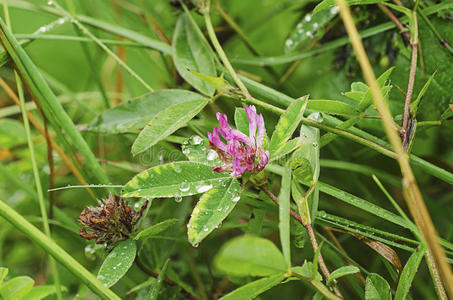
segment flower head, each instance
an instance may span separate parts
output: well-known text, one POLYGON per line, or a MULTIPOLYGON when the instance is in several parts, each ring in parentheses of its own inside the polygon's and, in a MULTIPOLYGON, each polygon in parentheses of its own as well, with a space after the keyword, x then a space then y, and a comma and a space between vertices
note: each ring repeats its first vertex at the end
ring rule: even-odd
POLYGON ((265 134, 265 128, 262 114, 257 115, 255 106, 244 106, 249 120, 249 136, 236 129, 232 129, 229 125, 225 114, 217 113, 216 115, 219 122, 220 128, 214 128, 212 133, 208 133, 209 142, 212 149, 216 150, 220 158, 225 164, 221 166, 212 167, 216 172, 224 172, 232 169, 231 175, 235 177, 241 176, 245 171, 256 172, 261 170, 265 167, 269 160, 269 151, 265 151, 262 146, 265 134), (226 145, 220 138, 219 133, 225 139, 226 145))
POLYGON ((127 239, 132 234, 135 232, 137 224, 148 204, 147 200, 138 212, 122 199, 117 200, 113 194, 110 194, 108 199, 103 202, 99 201, 99 206, 95 207, 89 207, 83 210, 79 219, 81 225, 86 227, 79 230, 79 235, 84 238, 90 240, 94 239, 97 245, 105 243, 110 246, 121 240, 127 239))

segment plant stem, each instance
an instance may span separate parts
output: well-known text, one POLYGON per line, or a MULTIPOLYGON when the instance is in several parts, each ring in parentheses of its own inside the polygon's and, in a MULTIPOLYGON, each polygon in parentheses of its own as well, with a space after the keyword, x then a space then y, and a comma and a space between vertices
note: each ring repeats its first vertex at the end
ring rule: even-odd
POLYGON ((0 216, 4 218, 15 227, 26 235, 30 239, 41 247, 78 278, 85 284, 95 293, 103 299, 110 300, 121 300, 115 293, 106 287, 91 273, 62 248, 13 209, 0 199, 0 216))
POLYGON ((417 64, 417 43, 411 43, 412 54, 411 55, 411 63, 407 90, 406 95, 403 115, 403 119, 401 133, 403 141, 405 141, 407 137, 407 133, 409 129, 408 127, 410 115, 410 105, 412 97, 415 79, 416 70, 417 64))
MULTIPOLYGON (((144 264, 143 264, 138 255, 135 258, 135 262, 138 268, 146 274, 155 278, 156 278, 160 275, 148 269, 144 264)), ((178 286, 181 288, 181 292, 187 299, 194 300, 198 300, 198 299, 185 289, 173 281, 167 278, 164 278, 163 281, 171 286, 178 286)))
MULTIPOLYGON (((313 229, 312 224, 305 224, 300 217, 294 210, 290 209, 290 215, 300 223, 307 231, 314 252, 316 252, 319 247, 313 229)), ((325 276, 326 280, 331 276, 320 251, 318 258, 318 263, 324 276, 325 276)), ((279 207, 278 199, 266 185, 262 185, 261 188, 272 200, 279 207)), ((337 286, 335 286, 334 289, 336 293, 339 297, 343 297, 337 286)))
POLYGON ((223 49, 218 40, 213 27, 210 16, 210 12, 211 0, 206 0, 206 7, 203 13, 207 30, 208 31, 208 35, 212 43, 222 62, 243 94, 245 98, 251 98, 251 96, 245 85, 243 83, 229 61, 223 49))
POLYGON ((370 87, 374 102, 380 115, 385 130, 394 151, 403 176, 403 193, 411 213, 419 229, 427 243, 428 249, 433 255, 435 265, 438 269, 444 285, 447 289, 449 295, 453 298, 453 278, 449 264, 447 262, 445 252, 439 241, 439 237, 433 224, 410 166, 408 156, 404 149, 395 127, 390 111, 378 85, 372 68, 365 51, 360 37, 351 15, 349 7, 345 0, 336 0, 340 8, 340 15, 344 23, 353 47, 367 83, 370 87))

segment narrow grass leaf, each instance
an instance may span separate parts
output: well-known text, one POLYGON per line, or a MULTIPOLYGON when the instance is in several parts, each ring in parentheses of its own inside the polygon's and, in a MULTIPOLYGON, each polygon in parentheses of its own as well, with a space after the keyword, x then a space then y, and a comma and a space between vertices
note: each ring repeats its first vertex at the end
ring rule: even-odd
POLYGON ((239 288, 220 298, 220 300, 249 300, 254 299, 261 294, 275 286, 279 284, 286 276, 282 273, 276 274, 269 277, 263 278, 257 280, 244 285, 239 288))
POLYGON ((173 226, 179 222, 179 220, 175 219, 168 219, 164 221, 151 226, 141 231, 135 236, 135 240, 145 240, 150 237, 154 235, 156 235, 164 231, 173 226))
POLYGON ((249 236, 246 235, 229 240, 226 244, 224 244, 215 258, 214 261, 216 268, 226 274, 240 276, 267 276, 284 273, 287 268, 283 255, 275 245, 270 241, 261 237, 249 236))
POLYGON ((404 300, 407 298, 411 286, 416 274, 423 257, 425 255, 426 247, 423 243, 417 249, 410 257, 403 269, 400 275, 395 295, 394 300, 404 300))
POLYGON ((216 228, 220 225, 225 218, 229 215, 240 199, 240 195, 241 187, 237 179, 233 178, 229 180, 225 180, 222 185, 211 189, 204 194, 202 196, 195 207, 190 218, 187 228, 189 242, 193 245, 197 245, 216 228))
POLYGON ((152 286, 148 295, 148 299, 153 300, 157 300, 161 289, 163 280, 164 280, 166 271, 168 266, 169 260, 170 259, 167 259, 158 276, 156 281, 152 286))
POLYGON ((119 243, 115 247, 109 254, 103 263, 98 273, 97 277, 105 286, 110 287, 119 281, 127 272, 132 265, 134 261, 136 254, 137 249, 135 240, 129 239, 119 243))
POLYGON ((206 95, 211 96, 215 93, 215 88, 189 71, 196 71, 196 72, 212 76, 216 76, 216 71, 214 55, 213 51, 207 45, 203 40, 204 38, 194 26, 189 17, 184 14, 178 18, 173 39, 173 57, 177 71, 185 80, 195 88, 206 95))
POLYGON ((209 100, 205 99, 198 99, 173 105, 159 112, 144 128, 140 133, 132 146, 132 154, 136 155, 148 149, 157 143, 170 135, 178 129, 186 125, 186 123, 194 117, 208 104, 209 100))
POLYGON ((280 191, 278 198, 279 208, 279 230, 283 253, 287 267, 290 268, 291 266, 290 240, 290 212, 291 178, 291 168, 289 164, 290 163, 286 163, 283 174, 282 179, 280 191))
MULTIPOLYGON (((49 296, 55 294, 56 294, 56 287, 53 285, 42 285, 34 287, 33 287, 29 293, 20 300, 39 300, 44 299, 49 296)), ((63 291, 67 291, 66 287, 61 287, 62 292, 63 291)))
POLYGON ((228 173, 221 173, 213 171, 211 166, 205 164, 194 162, 185 161, 171 163, 154 167, 140 173, 130 180, 124 187, 123 197, 179 197, 192 195, 206 192, 215 187, 221 186, 226 181, 232 179, 228 173))
POLYGON ((94 132, 110 134, 125 133, 134 133, 138 132, 143 128, 160 112, 173 105, 196 100, 206 99, 199 94, 185 90, 175 90, 163 90, 152 92, 126 102, 120 104, 109 110, 107 110, 94 119, 89 126, 87 130, 94 132))

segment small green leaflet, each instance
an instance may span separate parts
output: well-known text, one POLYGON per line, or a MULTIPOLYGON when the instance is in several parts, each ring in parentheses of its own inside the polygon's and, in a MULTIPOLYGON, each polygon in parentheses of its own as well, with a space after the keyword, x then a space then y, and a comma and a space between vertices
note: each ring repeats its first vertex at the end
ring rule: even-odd
MULTIPOLYGON (((336 0, 324 0, 316 6, 313 12, 315 14, 319 13, 325 10, 329 9, 338 11, 338 7, 336 5, 336 0)), ((385 0, 347 0, 347 3, 349 6, 354 5, 362 5, 380 3, 385 2, 385 0)))
POLYGON ((285 112, 280 118, 272 135, 269 145, 270 156, 271 160, 279 150, 280 148, 284 147, 286 143, 291 137, 294 132, 297 128, 299 124, 303 117, 304 112, 308 102, 308 95, 294 100, 285 112))
POLYGON ((117 244, 104 261, 98 273, 97 277, 105 286, 110 287, 119 281, 127 272, 132 265, 134 261, 136 254, 136 250, 137 250, 135 241, 131 239, 128 239, 117 244))
POLYGON ((172 226, 178 223, 178 219, 168 219, 164 221, 151 226, 141 231, 135 236, 135 240, 144 240, 154 235, 156 235, 166 230, 172 226))
POLYGON ((136 155, 148 149, 157 143, 170 135, 178 129, 186 125, 186 123, 194 117, 208 104, 209 100, 205 98, 181 103, 173 105, 158 113, 145 127, 140 133, 132 146, 132 154, 136 155))
POLYGON ((214 263, 217 269, 229 275, 244 276, 267 276, 286 272, 287 268, 285 261, 282 254, 276 246, 269 240, 260 237, 244 235, 246 236, 237 237, 228 241, 227 243, 223 245, 219 252, 214 259, 214 263))
POLYGON ((365 293, 365 300, 391 300, 391 296, 390 287, 386 280, 379 275, 374 273, 372 273, 367 276, 366 280, 365 293))
MULTIPOLYGON (((32 288, 30 292, 26 295, 20 300, 37 300, 44 299, 53 294, 56 294, 56 287, 53 285, 39 285, 41 286, 36 286, 32 288)), ((60 287, 62 291, 66 291, 68 290, 64 287, 60 287)))
POLYGON ((225 180, 222 185, 211 189, 204 194, 202 196, 193 210, 190 220, 187 226, 188 236, 189 242, 193 245, 197 245, 216 228, 217 228, 233 209, 240 199, 240 195, 241 187, 237 179, 233 178, 229 180, 225 180))
POLYGON ((185 90, 171 89, 173 90, 163 90, 151 92, 126 102, 120 104, 111 109, 107 110, 94 119, 88 127, 88 131, 110 134, 123 133, 137 133, 142 129, 160 112, 173 105, 195 100, 205 99, 205 97, 197 93, 185 90))
POLYGON ((426 245, 421 244, 416 250, 410 257, 403 269, 398 280, 398 284, 395 295, 394 300, 404 300, 406 299, 413 281, 423 257, 426 251, 426 245))
POLYGON ((152 198, 157 197, 181 197, 208 192, 211 188, 220 186, 227 180, 232 179, 228 173, 219 173, 212 170, 212 167, 205 164, 194 162, 184 161, 182 162, 175 162, 153 167, 140 173, 134 177, 124 186, 123 197, 148 197, 152 198))
POLYGON ((332 100, 310 100, 306 108, 314 111, 319 112, 325 113, 333 115, 341 115, 352 116, 359 115, 359 111, 351 105, 340 101, 332 100))
POLYGON ((358 268, 355 266, 343 266, 333 271, 329 277, 327 283, 325 284, 329 285, 335 280, 339 278, 347 275, 354 274, 360 272, 359 268, 358 268))
POLYGON ((18 276, 20 277, 15 277, 5 282, 0 288, 0 299, 21 299, 30 292, 34 284, 34 280, 27 276, 18 276))
POLYGON ((196 89, 205 94, 211 97, 215 92, 215 88, 201 79, 190 71, 194 71, 212 76, 217 76, 216 72, 214 54, 212 50, 202 34, 188 15, 182 14, 179 18, 176 25, 173 40, 173 57, 176 68, 179 74, 190 84, 196 89))
POLYGON ((275 286, 279 284, 285 277, 284 273, 279 273, 266 278, 262 278, 244 285, 224 296, 219 300, 249 300, 254 299, 261 294, 275 286))
POLYGON ((278 198, 279 208, 279 230, 283 253, 287 267, 287 269, 291 267, 290 239, 290 214, 291 176, 291 168, 288 162, 287 162, 284 167, 280 191, 278 198))

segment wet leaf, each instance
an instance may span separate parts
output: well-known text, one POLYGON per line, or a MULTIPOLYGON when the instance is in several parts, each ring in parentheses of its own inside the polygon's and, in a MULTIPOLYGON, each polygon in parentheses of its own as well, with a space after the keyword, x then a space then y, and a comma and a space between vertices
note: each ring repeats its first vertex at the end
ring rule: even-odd
POLYGON ((136 249, 137 251, 135 240, 129 239, 118 243, 115 247, 108 255, 104 261, 98 273, 97 277, 105 286, 110 287, 117 283, 127 272, 132 265, 134 261, 136 254, 136 249))
POLYGON ((154 167, 140 173, 130 180, 124 187, 123 197, 180 197, 203 193, 209 191, 211 188, 221 186, 227 180, 231 179, 230 173, 221 173, 213 171, 211 166, 201 163, 184 161, 171 163, 154 167))
POLYGON ((156 235, 166 230, 179 222, 179 220, 175 219, 169 219, 151 226, 141 231, 135 236, 135 240, 144 240, 154 235, 156 235))
POLYGON ((0 293, 1 299, 21 299, 30 292, 32 288, 34 283, 33 279, 27 276, 19 276, 7 281, 2 285, 0 289, 0 293))
POLYGON ((208 99, 198 99, 173 105, 158 113, 145 127, 140 133, 132 146, 131 154, 136 155, 148 149, 157 143, 170 135, 177 130, 182 127, 202 110, 208 103, 208 99))
MULTIPOLYGON (((34 287, 33 287, 29 293, 24 297, 20 300, 39 300, 44 299, 49 296, 55 294, 56 294, 56 287, 53 285, 42 285, 34 287)), ((62 292, 63 291, 67 291, 66 287, 61 287, 62 292)))
POLYGON ((224 219, 228 216, 240 199, 240 193, 241 187, 237 179, 233 178, 229 180, 225 180, 222 185, 211 189, 204 194, 200 198, 192 213, 191 217, 187 226, 188 238, 190 243, 197 245, 216 228, 221 224, 224 219))
POLYGON ((255 299, 259 295, 279 284, 286 276, 282 273, 268 277, 259 279, 242 286, 239 288, 220 298, 220 300, 248 300, 255 299))
POLYGON ((335 270, 331 273, 329 279, 328 277, 327 285, 331 284, 333 281, 339 278, 347 275, 354 274, 360 272, 359 268, 358 268, 354 266, 344 266, 335 270))
POLYGON ((366 280, 365 293, 365 300, 390 300, 391 298, 390 287, 386 280, 379 275, 374 273, 372 273, 367 276, 366 280))
POLYGON ((405 300, 407 296, 418 269, 426 250, 426 246, 420 245, 416 250, 410 257, 403 269, 399 277, 397 289, 395 295, 394 300, 405 300))
POLYGON ((209 149, 209 141, 200 137, 196 135, 188 138, 182 145, 182 153, 191 161, 200 163, 205 164, 211 166, 220 166, 224 164, 220 159, 217 153, 214 149, 209 149))

